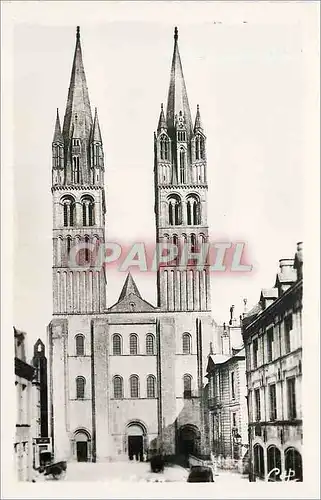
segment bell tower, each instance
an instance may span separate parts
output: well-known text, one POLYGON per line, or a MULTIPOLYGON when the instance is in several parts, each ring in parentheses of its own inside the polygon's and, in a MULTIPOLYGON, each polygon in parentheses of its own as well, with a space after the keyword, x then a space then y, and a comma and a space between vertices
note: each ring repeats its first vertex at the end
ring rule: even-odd
POLYGON ((174 51, 172 61, 166 116, 162 104, 157 130, 154 137, 155 210, 156 222, 156 243, 171 243, 177 250, 177 254, 172 261, 160 267, 157 277, 158 295, 158 306, 165 311, 210 311, 210 283, 209 266, 203 253, 208 242, 207 210, 206 141, 198 105, 193 126, 178 45, 178 31, 175 27, 174 38, 174 51))
POLYGON ((106 305, 106 284, 104 268, 96 264, 95 251, 105 240, 105 219, 104 160, 103 147, 97 109, 93 120, 83 63, 79 27, 77 27, 75 52, 62 131, 61 129, 58 109, 56 120, 52 149, 53 241, 53 306, 54 314, 83 314, 104 312, 106 305), (83 247, 76 256, 74 249, 77 245, 83 247))

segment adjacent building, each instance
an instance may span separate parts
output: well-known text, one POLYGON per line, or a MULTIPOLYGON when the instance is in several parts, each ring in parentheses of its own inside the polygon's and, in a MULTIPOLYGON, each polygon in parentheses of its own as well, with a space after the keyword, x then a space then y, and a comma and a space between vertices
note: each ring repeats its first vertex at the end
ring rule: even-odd
MULTIPOLYGON (((108 291, 105 268, 96 262, 88 248, 83 251, 82 262, 89 264, 83 269, 75 264, 70 257, 75 244, 99 246, 105 242, 105 228, 108 224, 104 177, 106 167, 97 109, 92 115, 82 56, 79 28, 77 28, 76 44, 63 127, 57 114, 52 148, 53 252, 53 318, 48 328, 50 417, 50 429, 56 458, 83 461, 91 461, 140 456, 153 449, 160 449, 167 455, 207 454, 209 449, 203 393, 210 342, 216 346, 211 309, 209 264, 195 266, 195 260, 190 259, 186 266, 180 264, 180 254, 171 262, 159 268, 157 275, 157 305, 150 304, 142 297, 132 276, 128 275, 116 304, 107 309, 106 298, 108 291)), ((155 212, 156 243, 173 243, 180 253, 182 244, 188 244, 193 254, 200 243, 208 242, 206 138, 198 106, 193 122, 191 114, 178 46, 178 33, 176 28, 166 111, 161 107, 157 130, 154 135, 154 173, 155 205, 150 207, 155 212)))
POLYGON ((38 426, 37 422, 40 417, 37 413, 40 408, 39 402, 40 396, 37 386, 33 384, 35 370, 33 366, 27 363, 26 359, 25 336, 26 334, 14 328, 15 356, 14 365, 15 363, 15 381, 17 410, 15 439, 14 446, 15 466, 18 480, 27 481, 31 481, 33 474, 33 438, 38 426))
POLYGON ((248 394, 250 462, 252 478, 280 480, 285 476, 301 481, 303 473, 302 464, 302 412, 301 395, 302 373, 302 297, 303 277, 302 268, 303 264, 302 243, 298 243, 294 259, 280 259, 280 268, 273 288, 262 290, 260 299, 256 306, 244 316, 242 331, 246 356, 246 370, 248 394))
POLYGON ((207 370, 208 386, 208 408, 210 447, 218 465, 224 468, 236 469, 243 473, 247 470, 248 460, 248 423, 246 378, 245 373, 245 351, 242 340, 240 319, 234 318, 234 306, 232 305, 229 325, 223 324, 221 328, 221 352, 215 354, 211 353, 208 358, 207 370))

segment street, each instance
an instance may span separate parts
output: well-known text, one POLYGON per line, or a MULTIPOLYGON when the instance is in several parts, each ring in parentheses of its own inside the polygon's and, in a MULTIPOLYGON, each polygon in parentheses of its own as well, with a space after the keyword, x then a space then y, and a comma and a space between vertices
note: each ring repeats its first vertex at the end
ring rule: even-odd
MULTIPOLYGON (((189 471, 177 465, 171 466, 166 466, 163 473, 155 473, 151 472, 149 462, 124 461, 117 462, 89 463, 78 463, 76 462, 68 463, 67 470, 64 480, 69 481, 82 481, 86 482, 95 481, 121 481, 144 482, 186 482, 189 471)), ((218 470, 218 476, 215 476, 215 482, 220 483, 233 481, 233 483, 243 483, 247 481, 247 477, 241 475, 235 472, 218 470)))

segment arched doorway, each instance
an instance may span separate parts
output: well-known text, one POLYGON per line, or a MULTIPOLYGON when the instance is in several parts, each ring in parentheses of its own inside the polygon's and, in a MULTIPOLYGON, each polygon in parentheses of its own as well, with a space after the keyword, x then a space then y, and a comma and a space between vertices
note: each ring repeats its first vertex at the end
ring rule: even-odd
POLYGON ((85 430, 79 430, 75 432, 74 440, 75 444, 75 452, 76 458, 78 462, 86 462, 91 460, 91 439, 89 433, 85 430))
POLYGON ((138 422, 133 422, 127 425, 127 444, 128 456, 130 460, 141 460, 142 462, 145 450, 144 441, 145 443, 146 430, 142 424, 138 422))
POLYGON ((190 455, 198 455, 199 449, 200 431, 196 426, 192 425, 184 425, 179 429, 178 434, 178 453, 186 458, 190 455))

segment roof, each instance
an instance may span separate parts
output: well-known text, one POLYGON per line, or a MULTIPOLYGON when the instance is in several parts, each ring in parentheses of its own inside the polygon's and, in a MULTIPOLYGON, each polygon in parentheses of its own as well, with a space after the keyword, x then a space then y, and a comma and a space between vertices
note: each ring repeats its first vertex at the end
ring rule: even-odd
POLYGON ((130 271, 127 276, 118 300, 117 303, 112 306, 108 309, 108 312, 142 312, 155 311, 155 307, 151 304, 143 299, 133 278, 130 271))

